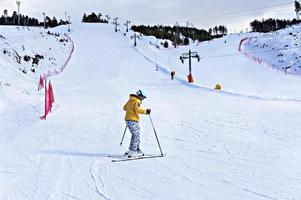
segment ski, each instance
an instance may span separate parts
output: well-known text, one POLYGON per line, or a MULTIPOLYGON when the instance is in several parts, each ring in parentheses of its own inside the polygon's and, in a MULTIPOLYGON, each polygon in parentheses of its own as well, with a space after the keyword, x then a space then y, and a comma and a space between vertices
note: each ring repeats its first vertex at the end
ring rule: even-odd
POLYGON ((127 157, 119 159, 115 159, 111 161, 113 162, 122 162, 129 161, 138 160, 145 159, 158 158, 163 157, 167 154, 163 155, 148 155, 137 157, 133 157, 129 158, 127 157))
POLYGON ((124 158, 127 156, 123 154, 117 154, 115 155, 108 155, 108 158, 117 158, 115 159, 120 158, 124 158))

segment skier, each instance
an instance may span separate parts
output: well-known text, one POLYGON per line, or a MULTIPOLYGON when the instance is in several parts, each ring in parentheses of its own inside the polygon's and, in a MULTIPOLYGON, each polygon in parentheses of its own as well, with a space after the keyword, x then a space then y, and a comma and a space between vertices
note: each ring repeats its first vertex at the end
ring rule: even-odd
POLYGON ((128 157, 132 157, 143 156, 144 154, 140 149, 139 144, 140 146, 140 133, 139 118, 139 114, 144 114, 148 115, 151 113, 151 109, 149 109, 149 108, 145 110, 141 108, 140 109, 140 105, 145 98, 146 100, 146 96, 142 90, 138 90, 135 94, 130 94, 130 97, 127 103, 123 106, 123 110, 126 111, 125 118, 126 125, 129 129, 132 135, 131 138, 130 146, 129 147, 129 151, 124 154, 128 156, 128 157))
POLYGON ((170 75, 171 73, 171 80, 174 80, 175 72, 175 70, 174 70, 172 71, 171 71, 170 75))

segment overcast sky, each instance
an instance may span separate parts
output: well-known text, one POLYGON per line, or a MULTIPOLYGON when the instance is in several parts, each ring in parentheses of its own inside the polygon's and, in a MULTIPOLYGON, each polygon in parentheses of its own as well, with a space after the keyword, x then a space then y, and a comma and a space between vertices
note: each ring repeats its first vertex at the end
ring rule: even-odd
MULTIPOLYGON (((48 0, 21 0, 21 13, 26 14, 42 19, 42 14, 43 10, 49 16, 54 16, 64 19, 64 12, 67 11, 71 17, 73 22, 79 22, 84 12, 85 14, 93 11, 97 13, 101 12, 104 15, 108 14, 113 17, 118 17, 124 20, 127 19, 131 20, 133 24, 148 24, 152 25, 157 24, 172 25, 178 22, 183 25, 188 21, 192 23, 198 28, 203 28, 207 29, 216 25, 225 25, 232 31, 230 32, 244 30, 249 27, 249 22, 255 19, 271 17, 284 18, 291 19, 295 17, 294 10, 294 0, 220 0, 216 1, 208 0, 62 0, 58 1, 48 0)), ((8 9, 10 15, 13 10, 17 10, 16 0, 0 0, 0 10, 8 9)))

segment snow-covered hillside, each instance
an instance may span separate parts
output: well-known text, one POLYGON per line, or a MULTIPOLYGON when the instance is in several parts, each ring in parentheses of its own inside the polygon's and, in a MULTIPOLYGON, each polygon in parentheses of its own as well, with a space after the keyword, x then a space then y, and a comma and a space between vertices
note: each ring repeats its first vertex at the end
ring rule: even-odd
POLYGON ((51 30, 46 31, 41 28, 23 27, 19 28, 13 27, 0 27, 0 35, 1 57, 2 58, 13 64, 18 63, 15 67, 21 71, 25 74, 36 73, 40 73, 46 71, 50 69, 54 69, 58 68, 60 64, 64 61, 65 56, 68 51, 70 46, 66 37, 62 34, 58 32, 51 30))
MULTIPOLYGON (((31 91, 26 95, 36 100, 19 103, 8 101, 9 92, 3 93, 4 87, 0 85, 0 199, 10 200, 31 199, 90 199, 109 199, 113 200, 126 199, 138 200, 143 199, 189 199, 193 200, 206 199, 256 200, 267 199, 300 199, 301 176, 300 125, 299 120, 301 116, 300 99, 300 78, 275 73, 247 58, 237 51, 241 38, 253 35, 232 35, 213 41, 170 50, 158 49, 149 43, 149 38, 145 37, 139 38, 137 48, 133 47, 133 41, 121 33, 115 33, 112 25, 77 24, 70 35, 76 47, 73 57, 63 74, 52 78, 56 100, 54 109, 46 121, 40 121, 39 116, 43 111, 41 93, 31 91), (123 147, 119 145, 125 126, 122 106, 128 99, 128 95, 139 89, 145 90, 148 96, 141 107, 152 109, 152 117, 163 151, 168 155, 163 158, 117 163, 112 163, 110 157, 117 157, 126 151, 130 136, 127 132, 123 147), (188 70, 187 63, 181 64, 179 56, 190 49, 199 52, 202 58, 200 62, 193 62, 193 73, 196 84, 187 84, 186 77, 188 70), (176 69, 176 80, 170 80, 170 69, 176 69), (216 83, 223 85, 220 92, 213 89, 216 83), (155 71, 157 62, 159 70, 155 71)), ((147 153, 158 155, 159 151, 149 117, 141 115, 141 149, 147 153)), ((8 69, 2 56, 0 69, 11 75, 1 75, 1 80, 11 82, 15 76, 19 81, 19 70, 8 69)), ((32 77, 18 86, 26 88, 37 84, 37 77, 32 77)), ((60 27, 52 31, 62 33, 65 29, 60 27)), ((60 51, 54 51, 54 56, 63 56, 60 51)), ((9 98, 15 97, 12 92, 9 98)))
POLYGON ((261 34, 255 37, 249 38, 244 46, 245 51, 249 54, 257 58, 262 59, 265 63, 271 67, 286 73, 291 74, 297 74, 300 78, 301 72, 301 58, 300 54, 301 50, 301 26, 297 25, 286 29, 280 30, 276 32, 264 34, 261 34))
POLYGON ((22 109, 30 105, 35 111, 39 110, 43 102, 43 96, 37 92, 37 85, 40 75, 48 74, 48 71, 52 71, 60 68, 64 63, 70 51, 71 45, 67 38, 62 34, 65 32, 56 29, 50 30, 45 30, 41 28, 24 27, 2 26, 0 30, 0 100, 2 105, 9 104, 8 109, 15 107, 19 107, 22 109))

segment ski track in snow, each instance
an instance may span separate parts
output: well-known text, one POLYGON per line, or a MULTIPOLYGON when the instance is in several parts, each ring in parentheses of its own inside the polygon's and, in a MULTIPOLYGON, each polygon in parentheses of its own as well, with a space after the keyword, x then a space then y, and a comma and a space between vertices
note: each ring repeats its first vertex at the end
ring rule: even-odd
POLYGON ((90 166, 90 172, 91 176, 95 183, 98 194, 104 198, 104 199, 109 200, 111 200, 110 199, 107 194, 106 185, 103 177, 100 173, 103 171, 107 172, 108 171, 107 166, 108 168, 108 163, 106 163, 102 161, 94 161, 90 166), (101 169, 99 168, 105 168, 105 170, 101 169))

